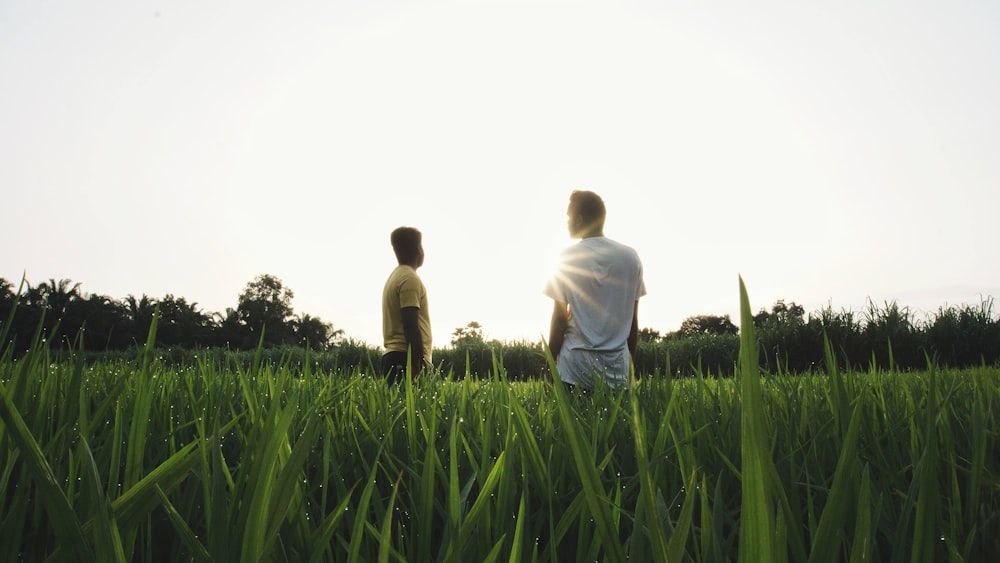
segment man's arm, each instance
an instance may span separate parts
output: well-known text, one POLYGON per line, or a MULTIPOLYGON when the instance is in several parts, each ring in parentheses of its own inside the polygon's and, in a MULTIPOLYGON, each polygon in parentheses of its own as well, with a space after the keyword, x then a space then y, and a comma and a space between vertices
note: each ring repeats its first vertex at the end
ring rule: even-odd
POLYGON ((563 345, 568 324, 569 315, 567 302, 554 301, 550 325, 549 346, 553 359, 558 359, 561 349, 563 345))
POLYGON ((635 361, 635 355, 637 347, 638 329, 638 300, 636 300, 634 304, 631 326, 627 342, 627 343, 633 365, 635 361))
POLYGON ((410 349, 411 365, 411 373, 414 377, 419 373, 424 364, 424 351, 421 333, 419 327, 419 307, 401 307, 403 327, 407 344, 410 349))

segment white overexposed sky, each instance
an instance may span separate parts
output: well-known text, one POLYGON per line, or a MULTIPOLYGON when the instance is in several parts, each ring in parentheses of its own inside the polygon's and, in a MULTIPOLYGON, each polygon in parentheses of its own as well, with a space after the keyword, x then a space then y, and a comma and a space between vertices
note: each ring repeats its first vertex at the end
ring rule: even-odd
POLYGON ((478 320, 488 338, 536 340, 547 334, 550 304, 541 292, 558 250, 566 244, 565 209, 571 189, 593 189, 608 206, 607 235, 635 247, 643 260, 648 294, 640 303, 640 326, 671 332, 692 314, 729 314, 738 323, 738 275, 744 276, 755 312, 785 298, 814 311, 824 306, 855 309, 892 300, 923 312, 1000 295, 1000 3, 993 1, 591 1, 332 1, 282 2, 1 0, 0 5, 0 275, 14 282, 72 278, 87 293, 186 297, 208 313, 236 306, 239 293, 258 273, 274 274, 295 292, 294 310, 320 317, 354 338, 380 346, 382 282, 395 265, 388 232, 404 223, 423 230, 427 260, 420 272, 428 288, 435 345, 447 345, 453 330, 478 320))

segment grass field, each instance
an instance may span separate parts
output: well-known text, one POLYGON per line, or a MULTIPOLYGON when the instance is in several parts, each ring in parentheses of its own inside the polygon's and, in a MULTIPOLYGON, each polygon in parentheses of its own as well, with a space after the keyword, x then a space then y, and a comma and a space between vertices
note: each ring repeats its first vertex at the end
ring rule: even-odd
MULTIPOLYGON (((6 353, 0 360, 0 561, 573 561, 990 561, 1000 553, 1000 368, 916 371, 840 371, 831 353, 825 375, 775 376, 758 373, 753 329, 744 330, 738 378, 638 378, 629 390, 578 396, 543 381, 452 380, 434 374, 396 388, 354 371, 318 374, 309 368, 261 362, 246 369, 205 360, 185 368, 166 367, 149 352, 138 361, 53 361, 43 345, 16 360, 6 353)), ((743 292, 744 316, 751 311, 743 292)))

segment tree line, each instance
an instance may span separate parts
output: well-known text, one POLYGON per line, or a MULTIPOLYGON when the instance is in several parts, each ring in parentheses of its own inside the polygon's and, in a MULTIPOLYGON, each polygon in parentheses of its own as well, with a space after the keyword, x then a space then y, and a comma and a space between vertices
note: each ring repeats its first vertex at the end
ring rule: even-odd
MULTIPOLYGON (((295 313, 291 304, 294 294, 278 277, 263 273, 247 283, 235 306, 220 314, 202 311, 194 302, 168 294, 162 298, 128 296, 122 300, 81 292, 81 285, 68 279, 52 279, 33 285, 23 282, 18 286, 0 277, 0 333, 7 336, 0 350, 9 346, 17 353, 26 350, 37 337, 56 350, 72 347, 95 353, 121 352, 145 344, 154 315, 158 315, 156 346, 169 352, 164 356, 178 362, 213 349, 221 353, 260 350, 275 361, 303 362, 306 347, 315 368, 332 370, 355 369, 367 371, 377 364, 381 348, 354 341, 317 316, 295 313)), ((762 367, 770 373, 790 372, 797 373, 824 368, 827 342, 840 366, 855 369, 925 369, 929 362, 954 368, 1000 363, 1000 319, 995 315, 993 298, 986 298, 978 305, 942 306, 935 313, 921 317, 914 310, 891 301, 880 305, 870 301, 864 310, 823 308, 808 314, 800 304, 779 300, 768 309, 762 308, 753 317, 762 367)), ((739 353, 739 328, 728 315, 697 315, 686 318, 677 330, 664 333, 651 328, 641 328, 635 365, 639 375, 662 373, 732 375, 739 353)), ((435 365, 458 376, 484 377, 501 369, 512 379, 536 378, 547 367, 543 342, 487 340, 481 323, 474 321, 453 331, 449 346, 434 348, 435 365)))
MULTIPOLYGON (((838 367, 859 370, 924 370, 931 364, 956 368, 998 364, 1000 360, 1000 319, 995 312, 993 298, 987 298, 977 305, 942 306, 933 314, 922 316, 910 308, 891 301, 880 305, 870 301, 864 310, 823 308, 809 314, 800 304, 779 300, 769 309, 762 308, 753 317, 761 367, 768 373, 801 373, 826 370, 827 345, 838 367)), ((640 329, 635 362, 636 373, 642 375, 670 373, 681 376, 697 374, 722 376, 733 375, 739 355, 739 329, 728 315, 697 315, 685 319, 676 331, 665 333, 649 328, 640 329)), ((524 374, 533 376, 546 366, 542 343, 518 343, 514 345, 484 339, 481 324, 473 322, 452 334, 452 349, 433 352, 436 361, 460 374, 481 375, 491 372, 497 358, 513 380, 524 374)))
POLYGON ((275 275, 261 274, 249 282, 240 294, 235 308, 227 308, 223 313, 207 312, 185 298, 168 294, 161 298, 130 295, 121 300, 94 293, 83 293, 80 284, 68 279, 51 279, 33 285, 25 280, 17 285, 0 277, 0 328, 15 351, 25 351, 37 334, 54 350, 72 346, 92 351, 124 350, 145 343, 154 315, 158 315, 156 344, 160 346, 188 348, 209 348, 216 347, 238 350, 283 346, 308 346, 315 350, 327 350, 343 337, 343 331, 315 316, 295 313, 292 307, 293 292, 275 275))

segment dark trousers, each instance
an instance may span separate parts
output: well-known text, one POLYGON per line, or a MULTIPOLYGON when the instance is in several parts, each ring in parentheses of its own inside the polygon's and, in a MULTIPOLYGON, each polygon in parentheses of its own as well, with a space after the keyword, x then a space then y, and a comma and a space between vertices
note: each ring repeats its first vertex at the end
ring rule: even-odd
POLYGON ((380 372, 390 384, 401 382, 406 375, 407 369, 407 358, 408 354, 406 352, 390 351, 382 355, 380 366, 380 372))

